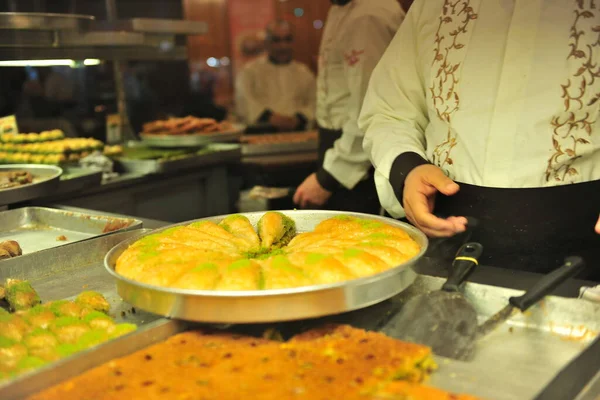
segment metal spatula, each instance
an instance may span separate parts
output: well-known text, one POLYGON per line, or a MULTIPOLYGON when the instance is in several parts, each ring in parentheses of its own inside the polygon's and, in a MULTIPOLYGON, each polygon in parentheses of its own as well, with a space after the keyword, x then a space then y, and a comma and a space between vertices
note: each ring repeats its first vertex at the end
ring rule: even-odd
POLYGON ((473 354, 478 325, 477 314, 474 308, 459 291, 460 284, 468 279, 483 251, 483 247, 478 243, 467 243, 461 247, 454 260, 449 277, 440 290, 416 296, 407 302, 397 314, 387 323, 384 333, 400 339, 429 346, 435 354, 459 360, 468 360, 473 354))
POLYGON ((477 333, 477 340, 481 339, 486 336, 513 316, 528 309, 550 293, 561 284, 581 271, 585 266, 583 258, 576 256, 566 258, 562 266, 549 273, 542 278, 524 294, 520 296, 510 297, 508 305, 491 317, 478 328, 477 333))

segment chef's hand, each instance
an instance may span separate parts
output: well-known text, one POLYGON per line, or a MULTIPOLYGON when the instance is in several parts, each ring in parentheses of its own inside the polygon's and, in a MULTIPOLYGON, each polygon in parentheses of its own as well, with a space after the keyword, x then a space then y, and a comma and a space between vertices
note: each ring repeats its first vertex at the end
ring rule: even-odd
POLYGON ((599 234, 600 234, 600 216, 597 222, 595 227, 595 231, 599 234))
POLYGON ((297 117, 293 116, 287 116, 277 113, 273 113, 269 120, 269 123, 276 128, 281 131, 294 131, 299 124, 299 121, 297 117))
POLYGON ((465 217, 451 217, 444 219, 436 217, 433 213, 435 201, 435 197, 438 191, 447 196, 456 194, 459 190, 459 186, 444 174, 442 170, 435 165, 426 164, 414 168, 408 175, 406 179, 403 194, 403 203, 407 218, 412 223, 430 237, 449 237, 466 230, 467 220, 465 217))
POLYGON ((332 194, 333 193, 323 188, 319 183, 316 177, 316 172, 307 177, 301 185, 297 189, 292 200, 302 208, 305 208, 311 205, 318 206, 323 206, 328 201, 332 194))

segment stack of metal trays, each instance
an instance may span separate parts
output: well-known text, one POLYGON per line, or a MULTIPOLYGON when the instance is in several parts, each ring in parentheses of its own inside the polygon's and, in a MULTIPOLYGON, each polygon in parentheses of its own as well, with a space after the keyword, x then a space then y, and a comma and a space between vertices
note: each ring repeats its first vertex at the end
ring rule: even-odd
POLYGON ((148 174, 173 172, 212 165, 218 163, 239 161, 241 157, 241 146, 238 144, 215 143, 205 146, 201 151, 187 152, 183 152, 181 156, 160 158, 160 156, 149 158, 127 158, 127 156, 118 158, 117 162, 123 172, 148 174))
POLYGON ((135 219, 96 216, 61 210, 39 207, 25 207, 17 209, 0 212, 0 241, 9 240, 17 241, 22 249, 24 254, 28 254, 77 242, 123 230, 132 230, 141 228, 142 222, 135 219))
POLYGON ((61 168, 54 166, 46 165, 24 164, 12 164, 10 165, 0 165, 0 172, 23 171, 29 172, 33 177, 32 183, 5 189, 0 189, 0 205, 14 204, 49 195, 53 193, 57 188, 59 184, 59 179, 63 172, 61 168))

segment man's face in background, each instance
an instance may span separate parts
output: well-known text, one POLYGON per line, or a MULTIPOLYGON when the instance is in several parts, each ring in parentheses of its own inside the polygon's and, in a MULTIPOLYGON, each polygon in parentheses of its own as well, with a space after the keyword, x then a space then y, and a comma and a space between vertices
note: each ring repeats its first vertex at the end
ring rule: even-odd
POLYGON ((293 46, 294 38, 293 33, 290 27, 284 24, 274 24, 267 30, 266 47, 269 57, 279 63, 285 64, 291 62, 293 58, 293 46))

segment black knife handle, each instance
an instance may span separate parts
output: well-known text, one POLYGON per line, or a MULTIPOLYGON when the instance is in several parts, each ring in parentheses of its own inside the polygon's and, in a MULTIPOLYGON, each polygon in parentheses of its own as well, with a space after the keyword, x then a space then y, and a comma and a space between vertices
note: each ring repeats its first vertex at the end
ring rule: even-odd
POLYGON ((534 304, 553 291, 557 287, 571 277, 578 273, 584 268, 585 264, 582 258, 577 256, 573 256, 566 258, 562 266, 546 275, 542 278, 522 296, 514 297, 509 298, 509 303, 522 311, 525 311, 534 304))
POLYGON ((459 292, 459 287, 463 282, 467 280, 478 264, 478 260, 483 251, 483 246, 480 244, 475 242, 471 242, 463 245, 459 250, 453 262, 450 275, 442 287, 442 290, 448 292, 459 292))

